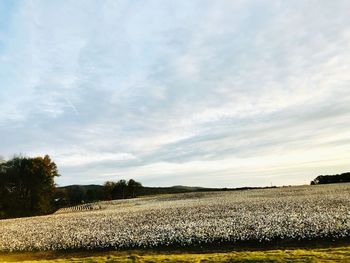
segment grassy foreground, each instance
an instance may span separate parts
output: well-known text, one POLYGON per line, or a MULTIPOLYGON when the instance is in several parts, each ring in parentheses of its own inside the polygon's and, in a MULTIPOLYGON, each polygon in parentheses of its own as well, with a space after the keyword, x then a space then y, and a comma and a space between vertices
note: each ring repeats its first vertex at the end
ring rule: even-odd
POLYGON ((4 254, 0 255, 0 262, 350 262, 350 246, 343 246, 345 247, 329 248, 278 250, 254 251, 240 251, 220 253, 185 253, 177 252, 172 254, 140 251, 131 251, 119 252, 115 251, 109 252, 81 252, 57 254, 52 252, 22 253, 12 254, 4 254))

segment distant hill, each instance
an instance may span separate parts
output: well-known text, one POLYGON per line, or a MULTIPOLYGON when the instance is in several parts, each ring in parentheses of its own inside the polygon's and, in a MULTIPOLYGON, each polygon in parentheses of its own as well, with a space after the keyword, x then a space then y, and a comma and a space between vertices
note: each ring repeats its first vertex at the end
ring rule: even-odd
POLYGON ((58 189, 73 189, 80 188, 85 190, 94 189, 92 190, 99 189, 103 188, 103 186, 102 185, 98 185, 92 184, 90 185, 70 185, 66 186, 58 187, 58 189))
MULTIPOLYGON (((171 188, 175 188, 180 189, 191 190, 192 192, 192 190, 196 191, 206 189, 212 189, 212 188, 196 187, 188 186, 178 185, 174 185, 176 186, 172 186, 171 188)), ((216 189, 218 188, 213 188, 216 189)))

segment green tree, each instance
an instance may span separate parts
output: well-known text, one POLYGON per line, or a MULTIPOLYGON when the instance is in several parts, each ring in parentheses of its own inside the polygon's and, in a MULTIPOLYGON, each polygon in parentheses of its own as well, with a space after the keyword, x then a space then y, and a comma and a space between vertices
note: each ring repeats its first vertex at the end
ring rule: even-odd
POLYGON ((103 185, 104 189, 104 198, 107 200, 112 200, 113 198, 113 191, 115 187, 115 183, 111 181, 108 181, 103 185))
POLYGON ((120 180, 116 182, 109 181, 105 182, 103 190, 104 192, 104 198, 108 200, 116 199, 120 199, 131 198, 136 197, 137 194, 142 187, 142 184, 132 179, 128 181, 124 180, 120 180))
POLYGON ((126 180, 118 180, 120 181, 116 182, 114 189, 115 194, 119 199, 123 199, 127 198, 127 184, 126 180))
POLYGON ((142 184, 132 179, 130 179, 127 184, 127 188, 128 196, 132 198, 136 197, 137 192, 141 187, 142 189, 142 184))
POLYGON ((55 188, 54 178, 59 176, 56 164, 51 161, 50 157, 47 155, 44 157, 29 158, 25 157, 16 157, 6 162, 1 162, 0 167, 0 217, 11 217, 26 216, 44 214, 51 212, 53 208, 53 196, 55 188))

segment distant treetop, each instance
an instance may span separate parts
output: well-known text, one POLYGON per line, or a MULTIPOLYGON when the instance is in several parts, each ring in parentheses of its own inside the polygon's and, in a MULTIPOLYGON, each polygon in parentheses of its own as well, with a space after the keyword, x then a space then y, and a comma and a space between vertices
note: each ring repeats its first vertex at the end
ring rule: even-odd
POLYGON ((311 180, 311 185, 321 184, 340 183, 350 182, 350 172, 345 173, 333 175, 321 175, 317 177, 312 181, 311 180))

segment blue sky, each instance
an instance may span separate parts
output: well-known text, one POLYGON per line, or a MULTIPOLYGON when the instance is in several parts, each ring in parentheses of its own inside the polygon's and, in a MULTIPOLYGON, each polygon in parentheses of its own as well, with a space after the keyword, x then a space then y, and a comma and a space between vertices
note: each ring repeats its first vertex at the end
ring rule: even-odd
POLYGON ((350 171, 350 1, 231 1, 179 0, 137 1, 78 1, 12 1, 0 0, 0 155, 7 159, 16 154, 32 156, 49 154, 56 163, 62 176, 56 180, 59 185, 101 183, 110 180, 135 178, 145 185, 164 186, 179 184, 218 187, 226 187, 305 184, 318 175, 350 171))

